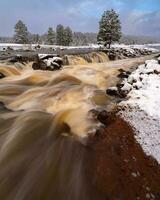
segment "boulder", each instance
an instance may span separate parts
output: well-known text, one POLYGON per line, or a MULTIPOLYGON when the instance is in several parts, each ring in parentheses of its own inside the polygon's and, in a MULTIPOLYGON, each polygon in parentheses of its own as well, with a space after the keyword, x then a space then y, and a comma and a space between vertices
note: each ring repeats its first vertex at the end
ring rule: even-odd
POLYGON ((0 79, 5 78, 5 75, 4 74, 0 72, 0 79))
POLYGON ((3 102, 0 102, 0 112, 11 111, 11 110, 7 108, 3 102))
POLYGON ((108 55, 109 59, 112 60, 116 60, 117 56, 118 55, 114 52, 110 52, 108 55))
POLYGON ((97 120, 97 117, 99 113, 99 111, 95 109, 93 109, 89 111, 88 114, 89 119, 96 120, 97 120))
POLYGON ((62 57, 61 59, 58 55, 52 54, 39 54, 38 57, 39 55, 39 60, 40 60, 46 64, 47 68, 47 70, 52 70, 50 71, 57 70, 61 69, 63 62, 62 57))
POLYGON ((111 87, 107 89, 106 92, 108 95, 113 96, 118 96, 119 94, 118 95, 118 91, 117 87, 111 87))
POLYGON ((35 70, 39 70, 40 68, 40 67, 39 63, 35 62, 32 64, 32 68, 35 70))
POLYGON ((34 62, 32 65, 32 68, 35 70, 47 70, 47 66, 46 63, 45 63, 42 61, 36 61, 38 62, 34 62))
POLYGON ((130 74, 129 73, 129 72, 124 71, 122 72, 117 76, 122 79, 127 78, 128 78, 130 74))
POLYGON ((159 75, 160 73, 159 71, 155 70, 154 69, 154 74, 155 74, 159 75))
POLYGON ((107 125, 107 122, 110 117, 111 113, 110 113, 105 110, 99 111, 95 109, 93 109, 89 111, 89 115, 90 119, 94 120, 98 120, 100 122, 105 125, 107 125))
POLYGON ((99 113, 97 116, 98 122, 99 120, 102 124, 107 125, 107 121, 110 115, 106 110, 104 110, 100 112, 99 113))

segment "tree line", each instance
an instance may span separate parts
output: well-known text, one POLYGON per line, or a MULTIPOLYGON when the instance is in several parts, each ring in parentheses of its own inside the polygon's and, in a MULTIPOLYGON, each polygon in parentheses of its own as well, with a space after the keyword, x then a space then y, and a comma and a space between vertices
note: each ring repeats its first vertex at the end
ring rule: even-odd
POLYGON ((50 45, 56 44, 58 45, 69 46, 73 40, 73 35, 72 31, 70 27, 65 27, 62 25, 61 24, 57 25, 56 30, 55 32, 52 27, 49 27, 47 33, 41 36, 38 34, 31 34, 28 30, 27 26, 20 20, 16 23, 16 24, 14 28, 15 33, 14 37, 14 41, 17 43, 23 44, 34 43, 41 43, 43 42, 50 45))
POLYGON ((94 44, 98 42, 99 43, 109 47, 110 49, 111 44, 114 42, 119 42, 121 38, 122 35, 121 30, 121 23, 119 19, 119 15, 112 9, 104 12, 99 22, 99 29, 98 34, 94 33, 89 33, 73 32, 71 28, 69 26, 65 27, 61 24, 57 25, 56 29, 55 30, 51 27, 49 27, 47 32, 46 33, 42 35, 36 34, 31 34, 28 30, 28 29, 25 23, 20 20, 17 22, 14 28, 14 32, 15 32, 13 39, 14 42, 24 44, 30 44, 34 43, 39 44, 60 45, 62 46, 77 45, 87 45, 90 43, 94 44))
POLYGON ((31 34, 28 30, 27 26, 20 20, 17 22, 14 28, 15 30, 15 34, 13 38, 11 37, 0 37, 0 42, 11 43, 13 42, 25 44, 25 43, 34 44, 41 44, 58 45, 67 46, 72 45, 76 46, 92 44, 98 44, 96 43, 103 44, 109 47, 110 49, 111 44, 115 42, 118 42, 126 44, 136 44, 155 43, 160 41, 160 38, 156 38, 141 36, 135 36, 123 35, 121 32, 121 23, 119 19, 119 15, 112 9, 104 12, 99 22, 99 29, 98 33, 91 33, 73 32, 70 27, 65 27, 61 24, 57 25, 56 29, 55 30, 51 27, 49 27, 47 32, 46 33, 42 35, 36 34, 31 34))
MULTIPOLYGON (((77 45, 75 46, 81 45, 96 44, 97 42, 97 34, 95 33, 91 33, 73 32, 71 28, 69 26, 65 27, 62 25, 61 24, 57 25, 56 30, 55 30, 51 27, 49 27, 46 33, 41 35, 37 34, 33 34, 29 32, 27 27, 20 19, 16 24, 14 28, 14 32, 15 32, 13 39, 12 37, 12 42, 24 44, 28 43, 35 44, 39 44, 58 45, 66 46, 73 45, 77 45)), ((4 42, 9 39, 7 38, 2 38, 2 42, 3 40, 4 42)), ((11 37, 10 40, 11 42, 11 37)))

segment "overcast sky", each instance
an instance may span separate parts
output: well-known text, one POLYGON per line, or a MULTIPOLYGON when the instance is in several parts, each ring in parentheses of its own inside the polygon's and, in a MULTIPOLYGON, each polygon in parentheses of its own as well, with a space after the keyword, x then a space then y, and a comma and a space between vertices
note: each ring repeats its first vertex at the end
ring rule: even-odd
POLYGON ((49 26, 55 28, 57 24, 69 25, 74 31, 93 32, 97 32, 98 28, 98 23, 103 11, 113 8, 119 13, 122 24, 122 29, 125 34, 136 35, 141 35, 160 36, 160 0, 0 0, 0 36, 8 36, 13 34, 13 27, 17 20, 21 19, 27 25, 30 32, 35 33, 45 33, 49 26))

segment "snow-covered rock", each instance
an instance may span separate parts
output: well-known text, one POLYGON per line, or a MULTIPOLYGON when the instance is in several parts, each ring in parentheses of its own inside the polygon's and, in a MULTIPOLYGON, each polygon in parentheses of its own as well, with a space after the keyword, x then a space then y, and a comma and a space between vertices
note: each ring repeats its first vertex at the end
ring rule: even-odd
POLYGON ((62 63, 62 59, 59 57, 52 57, 54 58, 49 58, 44 60, 44 61, 47 65, 48 67, 55 64, 56 62, 56 64, 61 63, 62 63))
POLYGON ((120 114, 125 120, 129 122, 131 126, 135 129, 135 137, 142 147, 146 154, 154 157, 160 164, 160 72, 160 64, 158 64, 157 60, 147 60, 144 65, 140 65, 128 78, 123 81, 124 85, 123 90, 128 91, 129 85, 132 85, 130 92, 127 95, 127 100, 121 102, 118 106, 125 108, 125 110, 120 112, 120 114))
POLYGON ((40 70, 38 69, 45 70, 51 70, 49 71, 57 70, 61 69, 63 62, 62 58, 61 58, 54 54, 39 54, 38 57, 39 58, 38 61, 33 63, 32 68, 35 70, 40 70))

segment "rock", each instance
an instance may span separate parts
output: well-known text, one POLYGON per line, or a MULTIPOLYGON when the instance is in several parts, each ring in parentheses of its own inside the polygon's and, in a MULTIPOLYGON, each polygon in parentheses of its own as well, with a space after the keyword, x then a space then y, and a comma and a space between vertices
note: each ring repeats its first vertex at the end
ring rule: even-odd
POLYGON ((121 73, 126 72, 124 69, 121 68, 117 70, 120 72, 121 73))
POLYGON ((155 74, 159 75, 160 73, 159 71, 155 70, 154 69, 154 74, 155 74))
POLYGON ((61 69, 61 67, 62 61, 58 59, 57 60, 55 59, 53 60, 49 58, 47 61, 47 59, 43 60, 38 60, 38 61, 33 63, 32 66, 33 69, 36 70, 45 70, 52 71, 61 69))
POLYGON ((97 117, 99 113, 99 111, 95 109, 93 109, 89 111, 88 114, 89 119, 96 120, 97 120, 97 117))
POLYGON ((116 60, 117 55, 116 54, 112 52, 111 54, 110 52, 108 56, 110 60, 116 60))
POLYGON ((4 74, 0 72, 0 79, 5 78, 5 75, 4 74))
POLYGON ((2 102, 0 102, 0 112, 8 111, 12 111, 7 108, 6 107, 4 103, 2 102))
POLYGON ((49 60, 47 59, 52 58, 56 57, 60 58, 59 55, 55 54, 38 54, 39 59, 42 60, 47 60, 45 59, 49 60))
POLYGON ((118 92, 119 97, 124 98, 126 98, 128 93, 129 93, 129 91, 121 90, 119 90, 119 94, 118 92))
POLYGON ((36 61, 38 62, 34 62, 32 65, 32 68, 35 70, 47 70, 47 66, 46 63, 45 63, 42 61, 36 61))
POLYGON ((158 59, 158 64, 160 64, 160 57, 158 57, 158 58, 157 61, 158 59))
POLYGON ((35 46, 36 51, 37 49, 41 49, 41 47, 42 46, 39 45, 35 46))
POLYGON ((123 83, 118 83, 116 86, 119 91, 124 85, 123 83))
POLYGON ((61 69, 61 64, 60 64, 56 62, 52 62, 51 66, 53 67, 53 70, 57 70, 61 69))
POLYGON ((58 55, 52 54, 40 54, 38 55, 39 59, 39 60, 43 61, 47 66, 47 70, 49 70, 54 71, 52 70, 57 70, 61 69, 63 62, 62 57, 61 59, 58 55))
POLYGON ((126 82, 123 86, 124 87, 120 88, 120 92, 125 91, 125 92, 129 92, 132 88, 132 85, 130 83, 126 82))
POLYGON ((118 96, 119 94, 118 95, 118 91, 117 87, 111 87, 107 89, 106 92, 108 95, 113 96, 118 96))
POLYGON ((124 85, 125 84, 118 84, 118 87, 112 87, 107 89, 106 92, 108 95, 112 96, 116 96, 121 98, 125 98, 129 92, 129 90, 125 90, 123 89, 124 85))
POLYGON ((55 65, 55 69, 60 69, 63 63, 63 60, 59 57, 54 57, 53 60, 52 64, 53 64, 54 67, 55 65))
POLYGON ((13 51, 14 49, 9 46, 7 48, 8 51, 13 51))
POLYGON ((35 70, 39 70, 40 68, 40 67, 39 63, 36 63, 36 62, 32 64, 32 68, 35 70))
POLYGON ((132 73, 130 71, 126 71, 123 69, 121 69, 117 70, 121 73, 117 76, 120 78, 128 78, 128 76, 132 73))
POLYGON ((90 110, 88 114, 89 114, 89 118, 93 120, 97 120, 103 124, 106 125, 107 124, 107 120, 108 120, 111 114, 105 110, 99 111, 95 109, 91 109, 93 110, 90 110))
POLYGON ((143 55, 149 55, 153 53, 154 52, 147 49, 139 49, 131 47, 129 48, 116 48, 106 49, 105 51, 108 55, 111 61, 112 60, 116 60, 117 58, 119 59, 132 58, 139 57, 143 55))
POLYGON ((97 114, 97 118, 102 124, 106 125, 107 123, 107 121, 110 115, 106 110, 102 110, 104 111, 99 112, 98 116, 97 114))
POLYGON ((38 59, 38 55, 37 54, 35 55, 26 55, 28 54, 24 55, 19 54, 15 56, 14 56, 8 60, 10 61, 8 62, 15 63, 17 62, 24 63, 32 61, 37 61, 38 59))
POLYGON ((123 72, 119 74, 118 77, 122 79, 124 78, 128 78, 129 76, 129 74, 125 72, 123 72))

